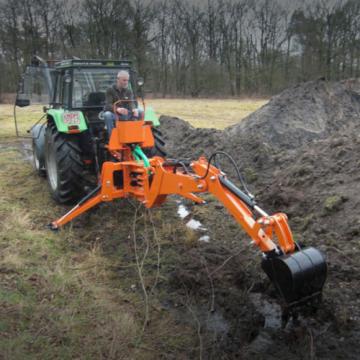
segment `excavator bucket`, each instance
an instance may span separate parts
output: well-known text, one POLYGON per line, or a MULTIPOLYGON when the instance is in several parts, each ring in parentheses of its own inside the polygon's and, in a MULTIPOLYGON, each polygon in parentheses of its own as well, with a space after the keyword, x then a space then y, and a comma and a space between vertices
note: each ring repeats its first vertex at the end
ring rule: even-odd
POLYGON ((262 262, 262 267, 281 295, 284 299, 288 306, 291 306, 305 302, 312 299, 321 299, 321 293, 326 279, 327 271, 327 266, 324 255, 318 250, 312 247, 309 247, 298 251, 292 254, 281 255, 279 256, 275 255, 264 258, 262 262))

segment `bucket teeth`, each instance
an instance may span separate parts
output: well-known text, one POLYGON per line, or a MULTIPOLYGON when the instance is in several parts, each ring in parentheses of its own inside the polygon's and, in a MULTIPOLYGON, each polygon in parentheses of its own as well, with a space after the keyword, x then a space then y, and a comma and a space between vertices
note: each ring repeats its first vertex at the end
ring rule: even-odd
POLYGON ((262 267, 265 272, 273 283, 289 307, 290 306, 304 302, 306 302, 311 299, 321 299, 322 289, 326 280, 327 270, 327 266, 324 255, 318 250, 312 247, 310 247, 296 252, 292 254, 282 255, 269 254, 262 262, 262 267))

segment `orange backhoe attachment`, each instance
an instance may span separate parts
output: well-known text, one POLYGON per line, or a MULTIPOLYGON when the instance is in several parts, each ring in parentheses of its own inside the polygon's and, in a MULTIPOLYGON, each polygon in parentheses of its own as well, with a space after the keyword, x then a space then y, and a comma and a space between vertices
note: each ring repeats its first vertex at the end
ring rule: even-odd
POLYGON ((160 157, 146 158, 140 149, 155 146, 150 124, 141 121, 117 121, 110 138, 108 149, 116 160, 103 163, 99 185, 72 209, 59 219, 51 223, 51 229, 57 229, 101 202, 113 201, 114 199, 132 197, 143 203, 148 209, 162 204, 168 195, 176 194, 198 203, 204 203, 199 194, 207 192, 213 194, 229 211, 263 253, 263 262, 262 267, 288 304, 292 304, 309 297, 319 297, 326 278, 326 263, 322 254, 314 248, 302 249, 295 243, 285 214, 279 213, 268 215, 258 206, 251 195, 241 190, 232 183, 221 170, 212 165, 203 157, 186 165, 182 161, 164 159, 160 157), (135 160, 136 154, 140 157, 143 161, 135 160))

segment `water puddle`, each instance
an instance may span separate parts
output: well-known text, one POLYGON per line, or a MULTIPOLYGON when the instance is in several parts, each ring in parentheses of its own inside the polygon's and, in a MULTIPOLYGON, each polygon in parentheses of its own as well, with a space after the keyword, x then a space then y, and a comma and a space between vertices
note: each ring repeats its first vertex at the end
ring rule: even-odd
POLYGON ((205 326, 207 330, 217 334, 226 334, 229 330, 229 324, 225 319, 221 313, 216 311, 216 312, 206 314, 206 318, 204 320, 205 326))
POLYGON ((189 324, 192 326, 196 325, 201 327, 201 333, 204 338, 210 337, 216 339, 224 339, 231 330, 231 324, 224 316, 222 312, 217 310, 213 312, 210 312, 208 306, 200 305, 199 304, 186 307, 180 306, 174 307, 174 303, 166 301, 163 305, 166 310, 172 312, 175 318, 180 322, 189 324))
POLYGON ((33 156, 32 147, 31 143, 25 140, 22 140, 24 141, 8 144, 0 144, 0 151, 17 151, 21 153, 23 159, 26 161, 32 162, 33 160, 33 156))
POLYGON ((280 329, 282 326, 282 311, 280 305, 275 302, 270 302, 264 298, 262 294, 258 293, 252 293, 248 296, 255 307, 257 311, 263 315, 265 320, 264 328, 271 329, 280 329))
POLYGON ((33 160, 33 154, 32 147, 31 143, 23 142, 21 144, 21 149, 24 156, 24 160, 27 161, 32 162, 33 160))

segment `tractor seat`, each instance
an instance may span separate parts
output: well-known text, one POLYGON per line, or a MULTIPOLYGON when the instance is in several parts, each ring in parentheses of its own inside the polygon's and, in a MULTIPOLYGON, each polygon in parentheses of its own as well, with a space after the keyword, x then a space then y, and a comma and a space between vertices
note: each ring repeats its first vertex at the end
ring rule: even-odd
POLYGON ((105 93, 103 92, 93 92, 88 95, 88 99, 86 102, 86 106, 103 106, 105 103, 105 93))

